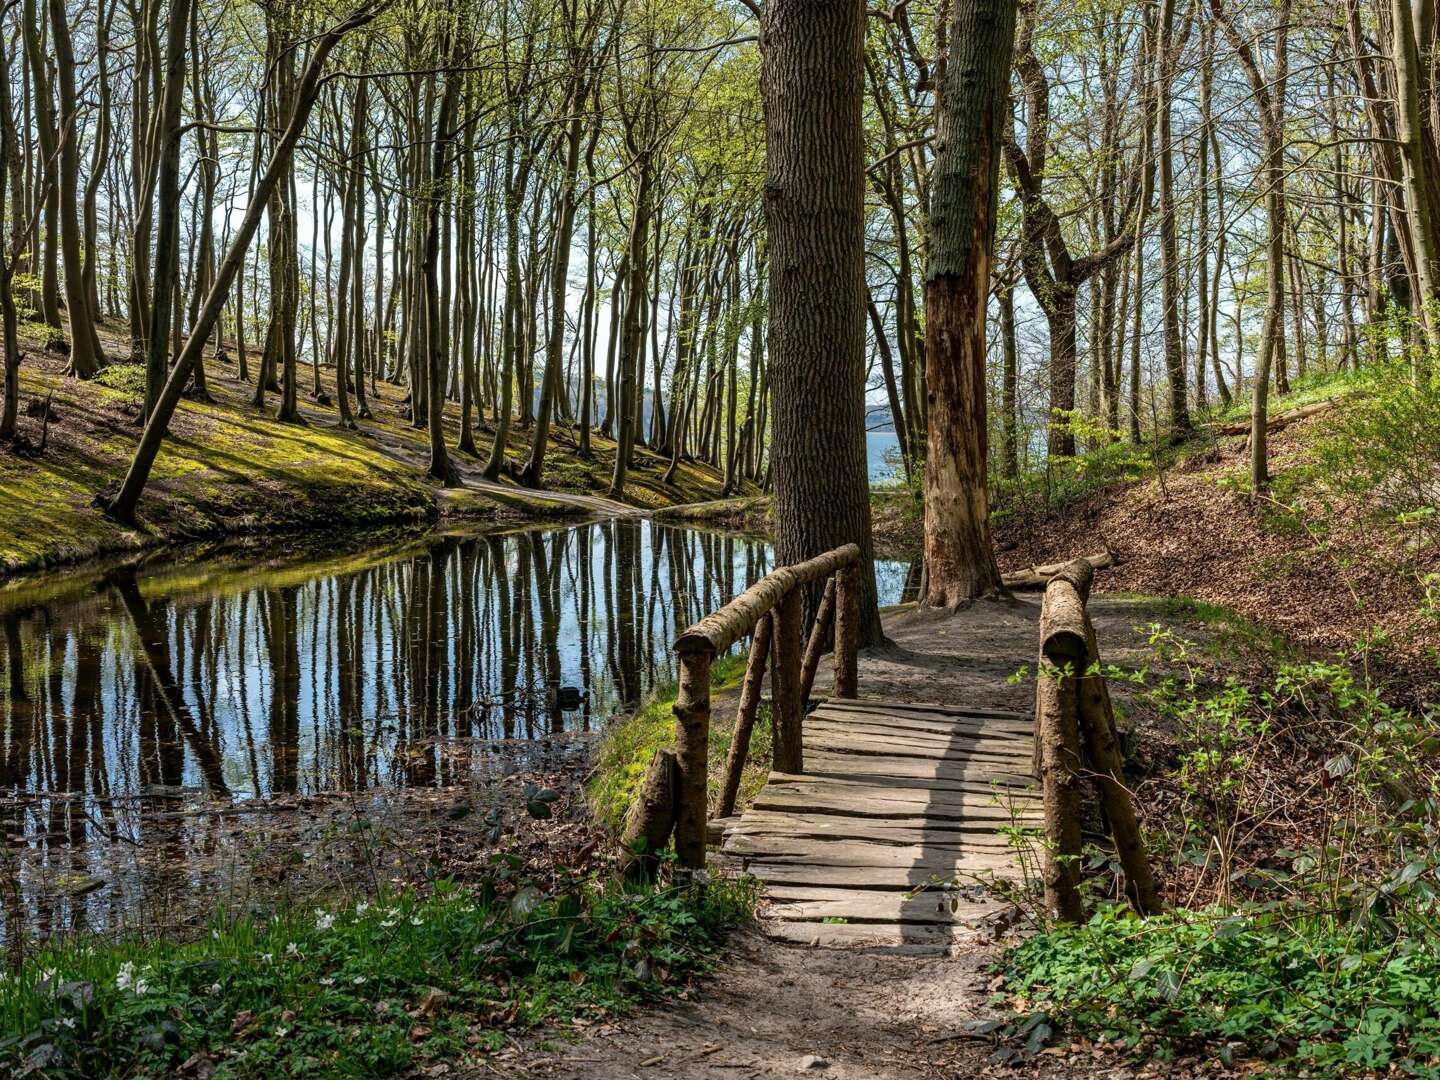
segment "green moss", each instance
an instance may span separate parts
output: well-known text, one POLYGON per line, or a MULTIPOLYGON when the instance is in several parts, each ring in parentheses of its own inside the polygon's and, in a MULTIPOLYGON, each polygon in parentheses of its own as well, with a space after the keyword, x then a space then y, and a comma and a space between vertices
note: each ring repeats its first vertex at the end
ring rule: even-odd
MULTIPOLYGON (((596 753, 596 764, 586 785, 586 796, 597 819, 613 827, 619 828, 655 751, 674 742, 675 721, 672 710, 679 692, 675 683, 659 686, 635 712, 614 722, 606 731, 596 753)), ((744 676, 748 656, 741 654, 719 658, 712 666, 712 719, 710 733, 710 766, 711 796, 716 793, 734 722, 733 708, 724 707, 726 692, 738 688, 744 676)), ((762 706, 752 736, 749 772, 760 769, 760 786, 769 761, 770 727, 768 706, 762 706)))

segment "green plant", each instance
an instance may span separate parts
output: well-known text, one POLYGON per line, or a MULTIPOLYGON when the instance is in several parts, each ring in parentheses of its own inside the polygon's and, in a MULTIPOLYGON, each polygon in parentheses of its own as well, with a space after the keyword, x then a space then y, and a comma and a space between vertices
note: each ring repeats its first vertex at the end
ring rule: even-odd
POLYGON ((187 1059, 227 1077, 379 1076, 407 1070, 420 1061, 500 1044, 505 1025, 571 1017, 590 1009, 607 1009, 675 987, 684 974, 702 968, 725 933, 753 910, 753 885, 730 879, 626 893, 584 876, 545 891, 519 877, 520 858, 502 854, 493 880, 474 888, 440 882, 428 894, 409 890, 351 907, 282 911, 269 918, 218 912, 205 936, 194 942, 77 940, 53 943, 0 982, 0 1070, 17 1077, 168 1076, 187 1059))
MULTIPOLYGON (((672 683, 657 687, 645 702, 626 716, 618 717, 608 726, 596 752, 596 763, 584 790, 596 819, 615 828, 622 823, 655 750, 675 742, 675 718, 672 711, 679 687, 672 683)), ((711 667, 712 692, 734 688, 743 678, 748 658, 743 652, 718 658, 711 667)), ((717 780, 717 769, 728 749, 729 722, 717 711, 711 723, 711 780, 717 780)), ((769 762, 769 711, 762 708, 752 735, 751 760, 769 762)))
POLYGON ((1440 1076, 1440 955, 1431 936, 1392 936, 1319 916, 1260 907, 1237 913, 1182 912, 1141 922, 1117 907, 1106 907, 1083 926, 1039 935, 1011 949, 1004 958, 1007 998, 1022 1015, 995 1030, 1026 1039, 1031 1052, 1044 1045, 1058 1028, 1139 1049, 1164 1060, 1177 1052, 1209 1048, 1228 1066, 1239 1053, 1268 1058, 1292 1076, 1285 1063, 1298 1063, 1330 1075, 1396 1066, 1406 1075, 1440 1076))

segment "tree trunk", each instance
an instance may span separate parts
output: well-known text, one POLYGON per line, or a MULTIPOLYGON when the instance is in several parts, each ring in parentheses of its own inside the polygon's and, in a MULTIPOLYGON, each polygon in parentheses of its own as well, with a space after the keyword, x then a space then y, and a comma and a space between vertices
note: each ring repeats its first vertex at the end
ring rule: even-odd
MULTIPOLYGON (((767 146, 765 206, 769 242, 770 312, 769 368, 775 416, 772 443, 777 561, 789 565, 852 541, 861 548, 861 645, 883 639, 875 591, 865 439, 864 137, 862 119, 863 50, 866 13, 862 0, 817 4, 804 0, 767 0, 763 10, 761 82, 767 146)), ((818 590, 811 589, 810 610, 818 604, 818 590)))
POLYGON ((941 87, 936 122, 936 153, 929 211, 929 262, 925 280, 927 425, 924 514, 925 606, 953 609, 975 599, 1003 593, 990 530, 987 481, 988 439, 986 368, 986 322, 1003 131, 1016 17, 1015 0, 979 0, 955 4, 945 86, 941 87))

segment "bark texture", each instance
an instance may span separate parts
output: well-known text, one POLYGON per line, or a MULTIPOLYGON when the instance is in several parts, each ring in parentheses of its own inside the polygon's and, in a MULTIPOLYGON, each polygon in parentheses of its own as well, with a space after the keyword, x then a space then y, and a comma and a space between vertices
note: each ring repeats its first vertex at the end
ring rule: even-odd
POLYGON ((1016 17, 1015 0, 978 0, 955 5, 945 83, 941 88, 936 124, 937 144, 929 214, 930 258, 925 286, 927 425, 924 526, 927 606, 949 608, 1004 592, 990 530, 987 479, 988 437, 986 370, 986 322, 1002 144, 1016 17))
MULTIPOLYGON (((762 15, 762 85, 768 166, 764 197, 768 230, 770 379, 774 412, 772 451, 777 559, 782 565, 797 562, 852 541, 861 551, 860 643, 882 640, 874 580, 865 439, 864 370, 865 358, 863 56, 866 13, 863 0, 768 0, 762 15)), ((808 607, 812 612, 819 603, 819 587, 809 589, 808 607)))

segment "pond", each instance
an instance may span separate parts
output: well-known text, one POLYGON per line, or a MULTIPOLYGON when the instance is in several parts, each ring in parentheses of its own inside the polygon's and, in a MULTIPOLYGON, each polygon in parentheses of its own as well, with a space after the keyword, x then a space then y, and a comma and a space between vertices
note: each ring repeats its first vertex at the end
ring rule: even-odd
MULTIPOLYGON (((592 731, 674 674, 669 644, 681 630, 773 568, 773 553, 764 539, 623 519, 562 528, 428 536, 317 557, 216 557, 178 562, 163 554, 11 584, 0 592, 0 818, 7 835, 8 937, 24 908, 19 899, 43 878, 68 897, 51 916, 63 926, 79 911, 106 905, 100 923, 114 915, 115 850, 141 849, 154 838, 157 805, 176 815, 185 807, 232 806, 341 793, 384 799, 386 792, 470 785, 488 771, 514 769, 527 750, 567 733, 592 731)), ((896 603, 915 587, 916 571, 903 562, 876 564, 881 603, 896 603)))

